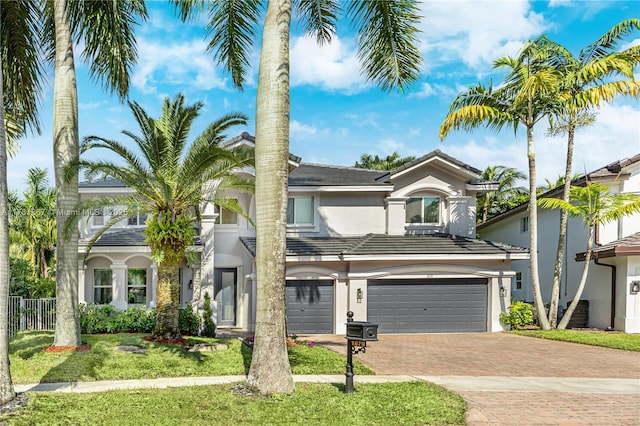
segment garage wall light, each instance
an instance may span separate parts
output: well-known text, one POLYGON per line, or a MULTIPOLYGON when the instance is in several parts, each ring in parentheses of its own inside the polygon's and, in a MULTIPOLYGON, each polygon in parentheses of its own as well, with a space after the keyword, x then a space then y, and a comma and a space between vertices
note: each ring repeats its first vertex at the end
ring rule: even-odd
POLYGON ((357 303, 362 303, 363 296, 363 292, 361 288, 358 288, 356 294, 357 303))
POLYGON ((636 294, 640 292, 640 281, 632 281, 631 284, 631 290, 630 288, 631 293, 636 294))
POLYGON ((506 291, 504 287, 505 286, 500 285, 499 291, 500 297, 505 297, 506 295, 506 291))

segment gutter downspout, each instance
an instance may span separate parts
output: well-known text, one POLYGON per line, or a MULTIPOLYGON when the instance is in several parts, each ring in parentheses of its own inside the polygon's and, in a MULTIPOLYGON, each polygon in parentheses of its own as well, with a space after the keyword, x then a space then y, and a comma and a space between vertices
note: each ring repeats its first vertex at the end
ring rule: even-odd
MULTIPOLYGON (((594 264, 611 268, 611 296, 610 319, 610 329, 613 330, 615 324, 616 302, 617 271, 617 267, 615 265, 600 263, 597 254, 594 258, 594 264)), ((596 246, 602 246, 599 242, 599 226, 596 226, 595 233, 595 242, 596 246)))

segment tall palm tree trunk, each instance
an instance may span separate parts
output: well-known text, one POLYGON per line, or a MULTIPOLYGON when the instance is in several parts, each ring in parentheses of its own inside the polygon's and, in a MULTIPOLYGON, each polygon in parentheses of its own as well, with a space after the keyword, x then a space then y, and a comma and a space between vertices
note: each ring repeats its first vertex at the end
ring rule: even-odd
POLYGON ((56 247, 57 260, 56 291, 57 302, 54 346, 79 346, 81 342, 78 303, 78 247, 77 232, 72 232, 66 239, 64 229, 67 220, 73 215, 77 215, 78 193, 78 178, 77 173, 69 182, 65 178, 65 167, 78 157, 79 150, 77 92, 72 42, 67 3, 63 0, 55 0, 53 4, 56 40, 55 41, 55 51, 53 148, 55 179, 57 191, 57 223, 56 223, 58 239, 56 247))
POLYGON ((294 386, 286 345, 285 264, 286 246, 286 223, 289 140, 289 43, 291 16, 291 0, 273 0, 269 1, 263 29, 262 50, 259 68, 259 79, 257 96, 255 157, 256 181, 256 234, 257 238, 256 257, 257 279, 256 328, 253 355, 247 382, 248 386, 264 394, 293 392, 294 386))
POLYGON ((586 283, 589 269, 593 246, 593 237, 595 226, 590 226, 588 234, 587 248, 585 257, 583 270, 580 282, 578 288, 570 305, 558 325, 557 329, 566 329, 583 293, 586 283))
MULTIPOLYGON (((0 406, 15 398, 15 392, 12 383, 9 362, 9 320, 8 316, 10 275, 9 268, 9 239, 7 185, 7 162, 6 137, 4 115, 4 101, 0 109, 0 406)), ((3 100, 3 79, 2 72, 0 72, 0 100, 3 100)), ((2 61, 0 57, 0 70, 3 70, 2 61)))
POLYGON ((169 340, 176 339, 180 337, 178 321, 179 301, 179 264, 172 264, 160 263, 158 267, 157 300, 157 322, 152 336, 156 339, 164 339, 169 340))
MULTIPOLYGON (((551 296, 549 314, 549 322, 551 328, 556 328, 557 324, 561 278, 564 261, 564 254, 566 242, 568 219, 568 214, 565 210, 561 209, 560 215, 560 224, 555 265, 554 270, 551 296)), ((574 124, 569 126, 566 159, 565 174, 563 192, 563 199, 566 203, 570 201, 570 193, 572 174, 572 163, 574 142, 575 128, 574 124)))
POLYGON ((530 259, 532 287, 532 291, 538 319, 542 328, 546 330, 550 328, 545 310, 540 288, 540 284, 538 264, 538 233, 537 229, 538 225, 537 212, 536 173, 535 155, 533 137, 533 124, 527 127, 527 149, 529 173, 529 188, 530 192, 529 211, 530 254, 530 259))

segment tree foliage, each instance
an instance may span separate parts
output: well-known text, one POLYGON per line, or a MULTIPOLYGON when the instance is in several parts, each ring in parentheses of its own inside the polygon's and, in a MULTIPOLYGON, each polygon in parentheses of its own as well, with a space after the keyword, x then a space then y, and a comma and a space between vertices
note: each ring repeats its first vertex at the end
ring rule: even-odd
POLYGON ((377 155, 372 156, 371 154, 362 154, 359 161, 356 161, 354 167, 359 168, 375 170, 393 170, 416 159, 415 156, 411 156, 401 157, 397 151, 394 151, 393 153, 385 157, 381 157, 377 155))

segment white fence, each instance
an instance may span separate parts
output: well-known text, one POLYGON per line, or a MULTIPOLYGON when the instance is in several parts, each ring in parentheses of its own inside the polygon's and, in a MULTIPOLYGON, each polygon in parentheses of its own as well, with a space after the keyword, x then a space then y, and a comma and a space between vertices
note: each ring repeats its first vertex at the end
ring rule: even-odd
POLYGON ((12 338, 17 331, 23 330, 48 331, 54 330, 56 318, 56 298, 31 299, 27 299, 17 296, 11 296, 9 299, 9 334, 12 338))

